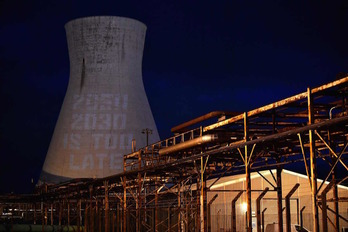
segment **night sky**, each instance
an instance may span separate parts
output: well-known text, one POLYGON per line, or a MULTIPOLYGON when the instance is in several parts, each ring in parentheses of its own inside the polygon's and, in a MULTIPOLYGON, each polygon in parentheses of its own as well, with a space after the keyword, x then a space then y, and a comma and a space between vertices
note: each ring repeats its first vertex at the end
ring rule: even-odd
POLYGON ((0 1, 0 99, 1 103, 0 126, 0 193, 11 192, 22 193, 31 191, 31 178, 38 180, 68 83, 69 75, 69 59, 64 24, 73 19, 87 16, 106 15, 124 16, 136 19, 146 24, 147 28, 143 61, 143 78, 146 91, 161 139, 171 136, 170 128, 178 124, 211 111, 222 110, 244 112, 304 91, 309 87, 314 87, 334 80, 339 73, 348 73, 348 1, 338 1, 322 3, 318 1, 158 1, 151 0, 143 1, 82 1, 78 0, 52 1, 0 1))

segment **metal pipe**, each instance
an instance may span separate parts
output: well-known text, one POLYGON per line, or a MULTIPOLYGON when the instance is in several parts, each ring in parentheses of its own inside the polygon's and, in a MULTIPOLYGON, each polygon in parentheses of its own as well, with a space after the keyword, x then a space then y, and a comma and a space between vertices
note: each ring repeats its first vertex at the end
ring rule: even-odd
POLYGON ((159 150, 159 155, 167 155, 176 152, 186 149, 190 148, 204 144, 214 141, 218 140, 218 136, 215 134, 211 134, 209 135, 204 135, 200 137, 190 140, 186 142, 179 143, 175 145, 164 148, 159 150))
MULTIPOLYGON (((253 116, 279 107, 284 106, 291 103, 299 100, 304 99, 308 96, 306 91, 301 93, 293 96, 267 105, 247 112, 247 116, 253 116)), ((215 129, 220 127, 240 120, 243 119, 243 114, 241 114, 234 117, 210 125, 203 128, 204 132, 215 129)), ((321 86, 316 88, 312 89, 311 93, 316 93, 331 88, 335 86, 338 86, 348 82, 348 77, 346 77, 341 79, 321 86)))
POLYGON ((224 116, 234 116, 239 114, 241 113, 235 112, 218 111, 214 111, 198 117, 186 122, 171 128, 171 132, 174 133, 181 133, 186 131, 188 127, 201 122, 215 117, 224 116))

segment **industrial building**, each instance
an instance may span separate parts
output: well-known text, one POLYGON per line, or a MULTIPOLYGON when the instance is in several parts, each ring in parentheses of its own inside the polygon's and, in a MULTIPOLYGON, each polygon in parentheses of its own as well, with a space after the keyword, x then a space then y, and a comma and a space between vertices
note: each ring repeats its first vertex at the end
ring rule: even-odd
MULTIPOLYGON (((246 208, 245 181, 244 175, 233 175, 235 176, 224 177, 213 184, 208 193, 207 199, 210 204, 210 226, 211 231, 231 231, 232 216, 231 212, 233 199, 237 198, 235 203, 236 215, 236 231, 245 231, 246 226, 245 219, 246 208), (237 195, 241 192, 240 196, 237 195)), ((295 187, 296 189, 290 197, 291 217, 291 224, 301 225, 313 232, 311 212, 312 205, 311 200, 311 191, 309 187, 308 176, 284 169, 282 169, 282 178, 283 204, 285 207, 285 196, 295 187), (296 187, 297 183, 300 186, 296 187)), ((276 169, 272 169, 253 173, 251 173, 252 197, 252 215, 253 231, 256 231, 257 216, 256 212, 257 208, 256 200, 261 195, 262 190, 269 189, 260 201, 260 206, 262 221, 264 228, 269 224, 278 223, 276 193, 276 181, 272 178, 276 176, 276 169)), ((338 185, 338 194, 341 199, 348 198, 348 186, 338 185)), ((344 218, 348 218, 348 202, 341 202, 339 205, 339 211, 344 218)), ((332 200, 327 205, 332 209, 334 208, 333 196, 333 192, 331 191, 327 194, 327 198, 332 200)), ((348 228, 348 222, 340 218, 339 223, 342 228, 348 228)), ((210 186, 215 180, 209 180, 206 185, 210 186)), ((333 219, 333 213, 329 211, 329 217, 333 219)), ((286 213, 284 209, 282 218, 286 218, 286 213)), ((330 182, 326 182, 323 186, 325 188, 330 182)), ((318 179, 320 185, 323 181, 318 179)), ((333 231, 331 228, 329 231, 333 231)))

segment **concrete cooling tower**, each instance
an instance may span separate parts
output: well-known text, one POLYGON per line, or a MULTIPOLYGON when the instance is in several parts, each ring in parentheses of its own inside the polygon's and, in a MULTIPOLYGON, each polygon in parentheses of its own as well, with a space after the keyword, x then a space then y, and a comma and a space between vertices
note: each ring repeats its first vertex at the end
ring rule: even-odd
POLYGON ((148 138, 150 144, 160 140, 143 84, 142 77, 142 60, 146 28, 143 23, 129 18, 102 16, 104 17, 90 17, 73 20, 65 25, 67 35, 70 63, 70 78, 66 94, 50 145, 40 178, 41 182, 52 183, 57 183, 74 178, 99 178, 123 172, 123 155, 131 152, 132 139, 136 139, 136 148, 146 146, 146 135, 141 132, 148 127, 153 132, 148 138))

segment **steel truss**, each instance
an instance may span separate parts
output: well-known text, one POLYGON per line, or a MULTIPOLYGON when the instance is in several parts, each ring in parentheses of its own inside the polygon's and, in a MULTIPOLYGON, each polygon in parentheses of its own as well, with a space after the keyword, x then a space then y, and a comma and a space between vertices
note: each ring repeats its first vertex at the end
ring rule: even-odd
MULTIPOLYGON (((348 175, 347 152, 347 131, 348 123, 347 106, 348 76, 313 89, 309 88, 304 92, 245 113, 214 112, 182 124, 172 129, 175 136, 124 155, 124 172, 116 175, 100 179, 76 179, 57 185, 41 185, 34 194, 0 196, 0 209, 20 207, 32 224, 41 224, 43 229, 47 225, 74 226, 85 231, 209 231, 211 223, 210 218, 210 206, 216 197, 207 202, 207 193, 221 177, 244 173, 246 181, 246 189, 237 191, 236 197, 232 200, 232 210, 242 193, 247 195, 247 231, 252 231, 251 192, 250 172, 277 168, 276 177, 271 172, 275 185, 264 177, 275 189, 260 189, 260 194, 257 200, 257 231, 261 231, 262 214, 267 210, 260 208, 260 202, 267 191, 277 191, 279 231, 283 231, 283 223, 287 224, 287 232, 290 228, 290 198, 298 186, 294 186, 293 190, 286 194, 286 221, 282 217, 282 199, 281 171, 284 166, 298 163, 304 165, 311 188, 313 225, 314 231, 319 231, 319 207, 322 215, 322 231, 328 231, 328 220, 333 230, 338 231, 340 214, 338 206, 339 202, 348 200, 338 196, 337 185, 346 180, 348 175), (325 181, 331 181, 328 186, 317 185, 317 160, 324 160, 330 167, 330 171, 326 173, 325 181), (336 171, 339 164, 343 166, 346 172, 341 180, 336 171), (326 194, 332 190, 334 194, 332 199, 326 199, 326 194), (329 201, 335 202, 333 210, 326 206, 329 201), (327 211, 334 211, 334 218, 327 217, 327 211), (207 180, 215 180, 208 187, 207 180), (198 123, 199 127, 195 129, 189 129, 198 123), (218 118, 218 122, 210 123, 214 118, 218 118)), ((236 231, 235 216, 232 211, 231 221, 232 231, 236 231)))

